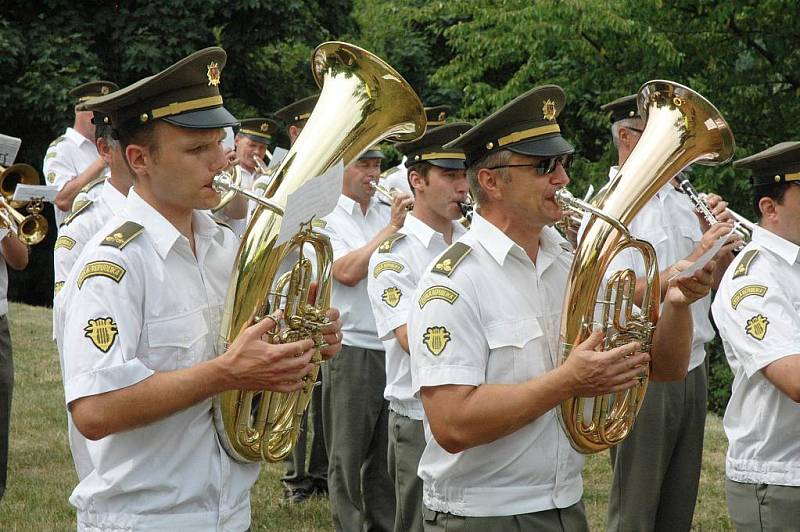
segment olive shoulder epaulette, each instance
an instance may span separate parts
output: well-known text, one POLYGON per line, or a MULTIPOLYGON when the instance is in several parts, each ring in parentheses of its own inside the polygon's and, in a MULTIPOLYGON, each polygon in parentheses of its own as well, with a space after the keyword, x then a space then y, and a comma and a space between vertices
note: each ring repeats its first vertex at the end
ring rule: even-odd
POLYGON ((386 238, 379 246, 377 251, 380 253, 387 253, 391 251, 395 243, 405 237, 406 235, 402 233, 396 233, 386 238))
POLYGON ((106 179, 106 176, 102 175, 90 181, 85 185, 81 188, 80 193, 87 193, 96 186, 103 183, 106 179))
POLYGON ((65 139, 65 136, 62 135, 53 140, 49 145, 49 147, 54 147, 65 139))
POLYGON ((733 275, 733 279, 743 276, 747 275, 751 264, 758 254, 760 250, 753 249, 746 252, 738 263, 736 267, 733 275))
POLYGON ((100 245, 116 247, 116 248, 121 249, 138 236, 144 232, 144 227, 136 222, 128 221, 117 228, 100 242, 100 245))
POLYGON ((92 200, 78 201, 72 210, 63 221, 61 225, 65 226, 72 222, 77 216, 86 211, 94 203, 92 200))
POLYGON ((456 242, 449 247, 440 257, 434 266, 431 271, 434 273, 445 275, 449 277, 458 265, 469 253, 472 249, 471 247, 461 242, 456 242))

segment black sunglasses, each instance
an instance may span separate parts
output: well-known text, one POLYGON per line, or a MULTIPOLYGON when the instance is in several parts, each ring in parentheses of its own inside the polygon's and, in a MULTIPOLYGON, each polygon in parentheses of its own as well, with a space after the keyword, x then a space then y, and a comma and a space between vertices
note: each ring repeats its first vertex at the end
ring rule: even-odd
POLYGON ((558 156, 542 159, 537 163, 523 164, 510 164, 488 167, 487 169, 491 170, 503 168, 526 167, 532 167, 538 175, 542 176, 547 175, 555 171, 557 165, 560 164, 566 170, 570 167, 574 157, 574 154, 565 154, 558 156))

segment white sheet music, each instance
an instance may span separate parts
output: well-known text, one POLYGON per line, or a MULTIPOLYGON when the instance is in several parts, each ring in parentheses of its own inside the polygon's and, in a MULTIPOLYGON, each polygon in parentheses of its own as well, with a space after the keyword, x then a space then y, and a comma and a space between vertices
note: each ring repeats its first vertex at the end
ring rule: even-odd
POLYGON ((280 231, 276 245, 289 241, 300 230, 302 225, 323 217, 333 211, 341 194, 344 168, 343 163, 340 161, 324 174, 311 179, 288 196, 280 231))
POLYGON ((683 271, 676 274, 669 278, 669 282, 673 279, 687 278, 692 276, 696 272, 703 268, 714 256, 728 240, 740 224, 736 223, 730 231, 719 238, 711 248, 707 251, 693 263, 683 271))
POLYGON ((54 185, 30 185, 21 183, 16 186, 15 191, 13 196, 13 200, 20 201, 29 201, 35 199, 40 199, 52 203, 59 191, 58 186, 54 185))
POLYGON ((0 165, 7 167, 13 164, 16 158, 22 139, 1 134, 0 135, 0 165))

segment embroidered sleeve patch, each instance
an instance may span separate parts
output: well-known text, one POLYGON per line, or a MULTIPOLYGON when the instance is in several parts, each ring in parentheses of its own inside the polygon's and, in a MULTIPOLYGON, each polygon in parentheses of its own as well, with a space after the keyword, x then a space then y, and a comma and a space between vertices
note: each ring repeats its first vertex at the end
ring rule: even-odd
POLYGON ((55 172, 50 172, 46 175, 46 179, 48 183, 54 183, 56 176, 55 172))
POLYGON ((736 309, 739 303, 744 299, 750 296, 764 297, 768 289, 766 286, 753 284, 745 286, 737 291, 731 298, 731 304, 733 309, 736 309))
POLYGON ((761 314, 757 314, 748 320, 746 324, 745 331, 747 334, 759 341, 763 340, 766 334, 769 321, 766 317, 761 314))
POLYGON ((373 277, 376 278, 383 272, 389 270, 398 273, 404 269, 403 265, 396 261, 387 260, 381 262, 376 265, 373 271, 373 277))
POLYGON ((64 248, 70 251, 74 246, 76 242, 75 240, 65 235, 63 235, 58 237, 54 245, 54 249, 64 248))
POLYGON ((451 338, 450 332, 444 326, 435 326, 427 328, 423 336, 423 342, 430 352, 435 356, 439 356, 443 351, 451 338))
POLYGON ((437 299, 445 301, 451 305, 458 299, 459 294, 453 290, 447 287, 439 285, 435 285, 425 290, 420 297, 418 303, 421 310, 429 301, 437 299))
POLYGON ((80 273, 77 281, 77 285, 80 290, 85 280, 94 276, 102 276, 113 280, 117 283, 119 283, 127 271, 117 264, 109 261, 94 261, 86 264, 80 273))
POLYGON ((106 318, 89 319, 88 324, 84 329, 86 337, 90 339, 94 345, 104 353, 108 352, 114 343, 118 333, 117 325, 111 317, 104 317, 106 318))
POLYGON ((395 287, 389 287, 383 291, 381 299, 388 305, 393 308, 397 306, 402 296, 402 292, 399 288, 395 287))

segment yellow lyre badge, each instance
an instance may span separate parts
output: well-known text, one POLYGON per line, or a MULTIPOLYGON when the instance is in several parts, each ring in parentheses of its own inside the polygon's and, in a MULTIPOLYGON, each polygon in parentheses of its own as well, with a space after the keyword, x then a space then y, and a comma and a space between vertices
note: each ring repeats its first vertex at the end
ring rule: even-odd
POLYGON ((48 183, 54 183, 54 182, 56 178, 56 174, 53 172, 51 172, 47 174, 46 179, 48 183))
POLYGON ((439 356, 443 351, 451 338, 450 332, 444 326, 435 326, 433 327, 428 327, 423 336, 423 342, 431 353, 435 356, 439 356))
POLYGON ((425 290, 420 297, 418 303, 421 310, 429 301, 437 299, 445 301, 452 305, 460 295, 453 290, 447 287, 439 285, 435 285, 425 290))
POLYGON ((387 260, 381 262, 376 265, 373 271, 373 277, 376 278, 383 272, 387 270, 392 271, 397 273, 401 272, 405 268, 402 264, 396 261, 387 260))
POLYGON ((747 334, 760 341, 765 337, 769 320, 761 314, 759 314, 749 319, 746 324, 745 331, 747 334))
POLYGON ((104 353, 108 352, 112 345, 113 345, 118 333, 117 325, 110 316, 105 318, 89 319, 88 324, 84 329, 86 337, 90 339, 94 345, 104 353))
POLYGON ((388 305, 393 308, 397 306, 402 296, 402 291, 396 287, 389 287, 383 291, 381 299, 388 305))

